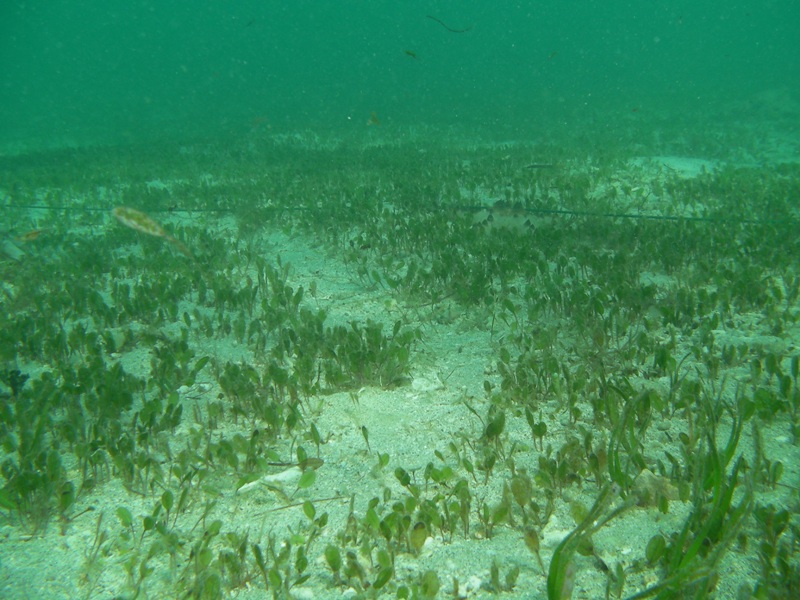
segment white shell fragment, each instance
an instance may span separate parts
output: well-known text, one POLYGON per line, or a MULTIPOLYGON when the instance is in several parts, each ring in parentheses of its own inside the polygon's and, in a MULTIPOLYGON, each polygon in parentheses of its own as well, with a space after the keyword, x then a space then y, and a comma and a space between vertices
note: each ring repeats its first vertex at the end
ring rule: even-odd
POLYGON ((238 494, 242 494, 250 491, 261 484, 278 484, 278 485, 290 483, 299 479, 302 474, 302 470, 296 465, 278 473, 267 475, 255 481, 243 485, 235 491, 238 494))

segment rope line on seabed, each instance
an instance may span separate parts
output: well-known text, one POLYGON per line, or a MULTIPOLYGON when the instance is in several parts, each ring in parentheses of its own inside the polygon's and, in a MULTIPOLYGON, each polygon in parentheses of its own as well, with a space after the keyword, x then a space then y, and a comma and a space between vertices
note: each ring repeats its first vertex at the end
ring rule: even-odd
MULTIPOLYGON (((526 214, 548 216, 565 216, 649 220, 700 222, 738 224, 781 224, 796 223, 797 219, 785 218, 777 219, 722 218, 697 216, 661 215, 649 215, 645 214, 571 210, 567 209, 539 209, 510 206, 462 205, 441 204, 436 207, 445 210, 459 210, 467 212, 474 212, 500 210, 506 209, 526 214)), ((110 212, 115 207, 101 207, 7 204, 0 205, 1 209, 28 209, 62 211, 78 210, 89 212, 110 212)), ((173 213, 234 212, 234 208, 167 208, 163 209, 148 209, 149 213, 173 213)), ((321 210, 317 206, 269 206, 259 208, 260 210, 285 211, 304 211, 321 210)))

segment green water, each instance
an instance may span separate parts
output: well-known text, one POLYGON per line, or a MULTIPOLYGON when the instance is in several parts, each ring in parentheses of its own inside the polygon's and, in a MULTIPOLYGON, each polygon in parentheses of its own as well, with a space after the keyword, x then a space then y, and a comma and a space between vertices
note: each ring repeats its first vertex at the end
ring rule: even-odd
POLYGON ((456 125, 495 133, 501 137, 534 135, 548 128, 586 128, 588 119, 612 128, 634 113, 637 127, 647 131, 649 119, 663 115, 672 120, 699 113, 709 114, 765 91, 780 89, 795 97, 800 87, 800 45, 796 44, 800 7, 790 0, 762 2, 519 2, 439 1, 435 2, 242 0, 237 2, 104 2, 55 0, 48 2, 4 2, 0 12, 0 142, 37 140, 44 144, 130 141, 156 135, 184 136, 246 131, 252 127, 315 128, 338 131, 363 125, 374 111, 383 124, 426 126, 456 125), (459 31, 452 33, 430 16, 459 31))
POLYGON ((92 2, 51 0, 0 4, 0 597, 4 599, 420 599, 792 599, 800 597, 800 79, 798 2, 564 2, 212 1, 92 2))

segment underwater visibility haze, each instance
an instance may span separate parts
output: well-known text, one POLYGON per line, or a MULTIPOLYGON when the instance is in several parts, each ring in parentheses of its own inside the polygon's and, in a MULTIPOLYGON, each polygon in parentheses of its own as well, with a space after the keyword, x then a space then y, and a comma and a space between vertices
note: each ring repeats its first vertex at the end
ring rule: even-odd
POLYGON ((312 1, 37 1, 5 1, 0 10, 0 598, 144 598, 339 599, 800 598, 800 55, 800 3, 788 0, 756 2, 312 1))
POLYGON ((399 2, 345 0, 336 2, 247 0, 232 2, 55 2, 7 2, 2 9, 0 47, 3 69, 0 96, 0 140, 27 140, 37 134, 43 143, 135 140, 149 134, 206 135, 227 131, 244 132, 256 122, 284 128, 316 127, 336 131, 361 126, 374 110, 386 125, 457 125, 510 136, 522 133, 529 137, 556 126, 575 128, 590 116, 611 126, 637 108, 643 122, 664 112, 706 114, 773 89, 797 95, 800 54, 796 42, 800 8, 788 1, 714 3, 710 2, 500 2, 496 7, 480 2, 399 2))

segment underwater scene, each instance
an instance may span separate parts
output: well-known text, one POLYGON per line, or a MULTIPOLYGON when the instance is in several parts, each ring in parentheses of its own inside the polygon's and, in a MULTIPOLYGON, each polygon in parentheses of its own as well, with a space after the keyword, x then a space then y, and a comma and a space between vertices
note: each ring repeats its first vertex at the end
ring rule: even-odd
POLYGON ((0 10, 0 452, 0 598, 7 599, 701 599, 800 599, 800 49, 796 43, 800 9, 792 2, 571 3, 442 1, 418 2, 106 2, 9 3, 0 10))

